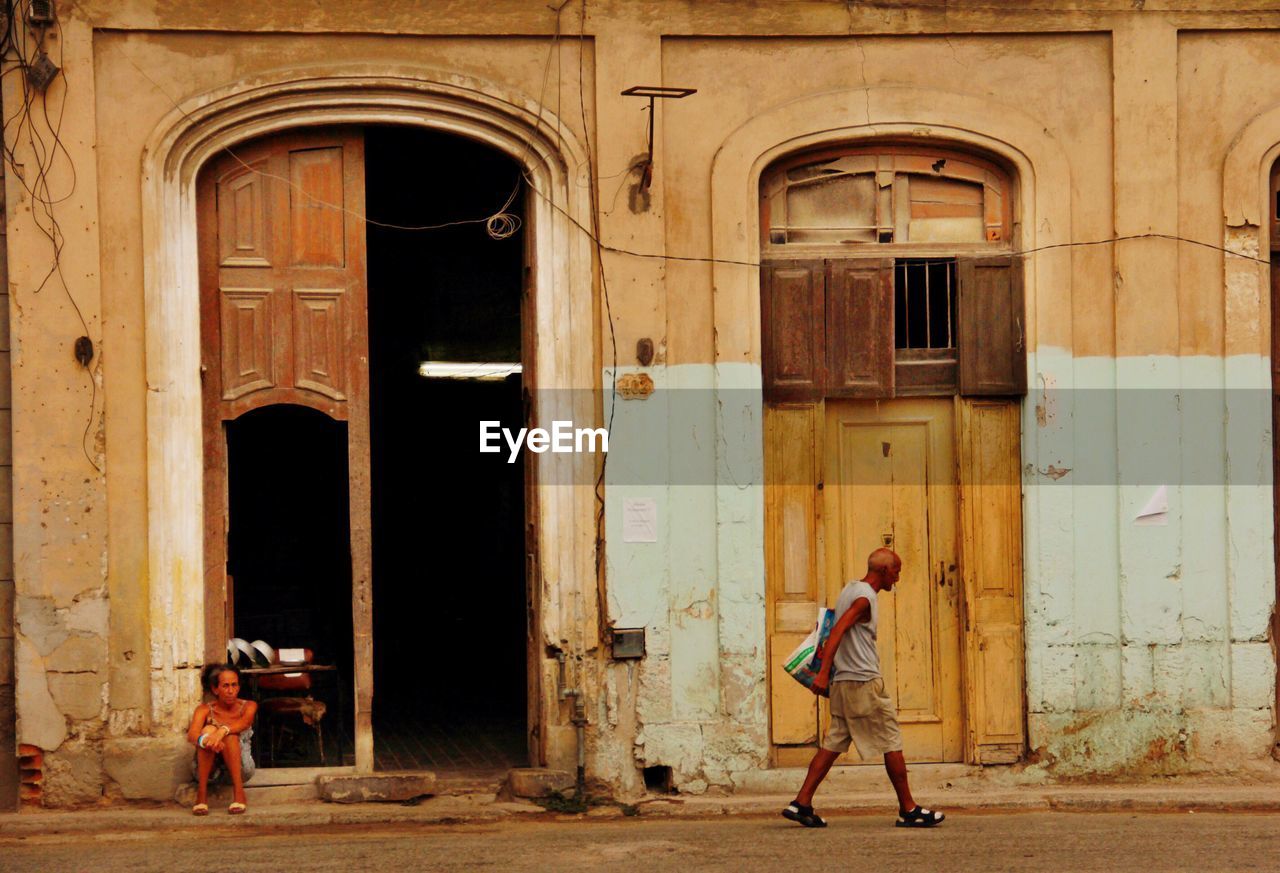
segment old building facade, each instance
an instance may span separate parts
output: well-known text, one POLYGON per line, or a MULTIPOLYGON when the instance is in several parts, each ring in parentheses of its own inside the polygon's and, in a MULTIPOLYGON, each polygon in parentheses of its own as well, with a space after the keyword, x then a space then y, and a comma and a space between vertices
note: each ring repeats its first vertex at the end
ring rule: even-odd
POLYGON ((8 63, 34 67, 43 51, 61 70, 44 90, 26 72, 3 79, 6 132, 7 307, 12 358, 12 577, 0 594, 0 743, 14 737, 21 771, 0 778, 6 796, 55 807, 171 795, 187 777, 186 721, 200 694, 198 675, 236 636, 315 651, 326 735, 296 774, 439 766, 411 740, 456 725, 477 736, 502 720, 518 737, 508 761, 585 772, 623 795, 666 784, 686 792, 742 788, 764 771, 807 761, 825 712, 780 666, 873 546, 891 545, 905 557, 904 582, 886 600, 881 648, 913 760, 1043 766, 1050 774, 1174 772, 1268 766, 1276 739, 1275 524, 1272 472, 1272 249, 1280 238, 1280 5, 1268 2, 774 2, 435 2, 227 4, 81 0, 42 25, 18 2, 8 63), (477 454, 476 421, 608 428, 609 452, 477 454))

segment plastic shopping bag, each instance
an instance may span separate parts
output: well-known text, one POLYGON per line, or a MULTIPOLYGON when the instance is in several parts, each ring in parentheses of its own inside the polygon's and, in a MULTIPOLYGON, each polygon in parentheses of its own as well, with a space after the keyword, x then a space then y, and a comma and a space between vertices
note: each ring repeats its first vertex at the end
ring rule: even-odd
POLYGON ((822 659, 817 656, 819 646, 825 644, 834 623, 835 615, 834 611, 826 608, 819 608, 818 617, 815 627, 805 639, 791 654, 784 663, 785 671, 803 685, 811 690, 822 666, 822 659))

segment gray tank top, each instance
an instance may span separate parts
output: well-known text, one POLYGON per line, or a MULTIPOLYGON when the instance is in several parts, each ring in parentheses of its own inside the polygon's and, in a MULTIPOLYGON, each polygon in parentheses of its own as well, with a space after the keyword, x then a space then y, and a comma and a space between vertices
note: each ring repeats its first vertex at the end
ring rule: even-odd
POLYGON ((856 580, 848 583, 838 596, 834 609, 837 623, 858 598, 866 598, 870 605, 869 619, 855 623, 844 635, 833 659, 832 681, 850 680, 855 681, 867 681, 881 676, 877 646, 878 600, 876 591, 866 581, 856 580))

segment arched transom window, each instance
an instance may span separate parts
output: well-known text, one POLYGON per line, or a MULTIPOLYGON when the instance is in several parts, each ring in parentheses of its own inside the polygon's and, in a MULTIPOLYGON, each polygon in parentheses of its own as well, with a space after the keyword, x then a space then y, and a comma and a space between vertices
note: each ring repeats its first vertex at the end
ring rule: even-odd
POLYGON ((874 244, 1007 244, 1009 237, 1009 187, 1006 175, 995 165, 981 159, 938 150, 886 149, 812 154, 777 166, 765 177, 762 190, 766 247, 843 246, 874 244))
POLYGON ((1021 263, 1014 257, 1011 176, 994 162, 955 151, 910 145, 879 145, 808 153, 781 160, 763 174, 760 192, 765 393, 770 400, 814 400, 826 397, 886 397, 929 394, 1016 395, 1026 392, 1021 263))

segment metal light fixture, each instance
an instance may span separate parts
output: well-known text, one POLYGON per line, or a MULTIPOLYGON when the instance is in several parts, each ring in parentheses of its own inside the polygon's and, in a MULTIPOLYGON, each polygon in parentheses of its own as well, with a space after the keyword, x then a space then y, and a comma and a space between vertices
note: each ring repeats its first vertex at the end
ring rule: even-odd
POLYGON ((654 109, 656 99, 681 99, 696 93, 696 89, 690 88, 638 85, 621 91, 622 96, 648 97, 648 138, 647 157, 644 164, 640 184, 640 190, 646 190, 650 187, 652 180, 653 163, 654 109))
POLYGON ((423 378, 480 381, 502 381, 512 375, 519 375, 522 371, 522 365, 518 363, 497 363, 424 361, 419 364, 418 372, 423 378))

